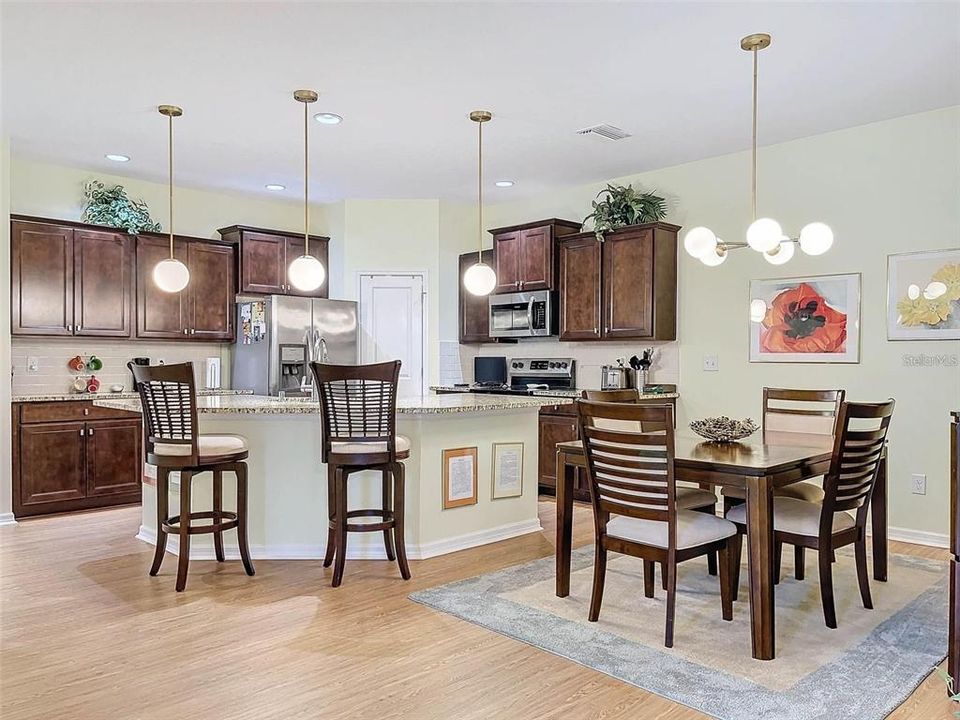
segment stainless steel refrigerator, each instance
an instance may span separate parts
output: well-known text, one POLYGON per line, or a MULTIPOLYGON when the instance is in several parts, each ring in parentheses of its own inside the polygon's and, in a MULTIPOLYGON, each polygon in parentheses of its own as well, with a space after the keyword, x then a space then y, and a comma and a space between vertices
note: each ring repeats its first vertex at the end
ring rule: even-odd
POLYGON ((252 389, 256 394, 276 396, 282 392, 291 394, 312 384, 313 380, 309 365, 312 360, 334 364, 356 364, 358 360, 358 343, 357 302, 273 295, 262 298, 242 298, 237 301, 237 336, 232 355, 232 388, 237 389, 252 389))

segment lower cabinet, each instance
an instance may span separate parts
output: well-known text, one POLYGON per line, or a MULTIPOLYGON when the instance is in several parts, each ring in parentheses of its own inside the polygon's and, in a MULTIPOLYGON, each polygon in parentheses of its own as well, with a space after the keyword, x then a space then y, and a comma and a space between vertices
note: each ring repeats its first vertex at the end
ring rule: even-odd
POLYGON ((13 503, 15 517, 21 517, 87 509, 139 502, 141 497, 142 427, 139 414, 96 408, 89 402, 18 403, 13 405, 13 446, 14 454, 13 503))
MULTIPOLYGON (((556 459, 556 445, 561 442, 568 442, 578 439, 578 432, 575 405, 546 406, 541 408, 539 416, 539 434, 538 481, 540 493, 555 494, 558 478, 558 471, 556 459)), ((583 482, 582 473, 578 470, 574 485, 574 499, 588 502, 590 498, 588 489, 583 482)))

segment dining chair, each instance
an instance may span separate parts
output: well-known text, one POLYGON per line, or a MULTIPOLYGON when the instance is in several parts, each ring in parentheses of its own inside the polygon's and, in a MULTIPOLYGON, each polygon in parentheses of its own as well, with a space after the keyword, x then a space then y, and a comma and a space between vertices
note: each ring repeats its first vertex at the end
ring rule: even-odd
POLYGON ((387 560, 397 561, 403 580, 411 578, 405 550, 404 530, 405 470, 401 461, 409 457, 410 439, 396 433, 396 405, 400 360, 381 363, 354 366, 325 364, 314 362, 310 364, 320 398, 322 427, 322 461, 327 465, 328 483, 328 536, 323 567, 334 565, 332 587, 341 585, 344 570, 348 532, 382 532, 387 560), (381 508, 348 510, 347 500, 349 475, 365 470, 380 470, 382 477, 381 508), (357 517, 378 519, 380 522, 348 522, 357 517))
POLYGON ((674 472, 674 433, 672 408, 667 405, 648 405, 581 400, 577 402, 578 424, 585 454, 587 474, 595 522, 595 558, 593 584, 588 618, 592 623, 598 621, 603 596, 608 550, 643 559, 644 596, 654 598, 654 562, 667 568, 665 646, 673 647, 677 572, 677 563, 714 552, 719 554, 719 577, 722 617, 732 621, 733 571, 729 541, 738 537, 735 524, 714 515, 678 508, 674 472), (628 427, 628 423, 636 426, 651 422, 664 427, 661 432, 644 432, 628 427), (621 427, 611 429, 609 421, 617 421, 621 427))
MULTIPOLYGON (((815 443, 835 435, 838 411, 845 398, 845 390, 813 390, 763 387, 762 438, 764 443, 776 443, 800 445, 811 442, 815 443)), ((777 488, 773 491, 776 496, 791 497, 810 502, 821 502, 824 495, 822 487, 812 482, 803 481, 777 488)), ((734 505, 745 503, 745 494, 741 488, 726 487, 721 490, 724 516, 734 505)), ((803 580, 805 575, 805 552, 803 546, 795 546, 794 551, 794 572, 796 580, 803 580)), ((782 543, 775 546, 775 582, 779 583, 782 551, 782 543)))
POLYGON ((178 593, 185 589, 190 555, 190 537, 196 534, 213 534, 216 561, 224 563, 223 532, 236 528, 239 550, 246 575, 253 576, 255 572, 249 553, 247 539, 247 441, 242 436, 229 434, 199 434, 195 381, 192 363, 151 366, 136 365, 131 362, 127 364, 133 375, 135 387, 140 396, 145 427, 145 462, 157 467, 157 536, 154 559, 149 574, 156 577, 164 558, 168 534, 178 535, 178 570, 175 588, 178 593), (213 473, 213 510, 193 512, 191 505, 192 485, 196 475, 204 472, 213 473), (237 484, 235 512, 222 510, 222 476, 224 472, 234 472, 237 484), (179 472, 180 514, 169 516, 169 479, 171 472, 179 472), (194 521, 209 520, 210 524, 196 525, 194 521))
MULTIPOLYGON (((830 628, 837 628, 833 591, 832 554, 839 548, 853 544, 861 599, 865 608, 872 609, 866 551, 866 525, 871 497, 876 480, 895 403, 893 399, 879 403, 844 402, 840 408, 829 470, 824 477, 824 496, 821 504, 784 496, 773 497, 773 525, 775 542, 813 549, 818 552, 821 597, 825 623, 830 628)), ((738 533, 734 548, 734 598, 737 593, 742 535, 746 533, 746 505, 733 506, 726 517, 737 525, 738 533)))
MULTIPOLYGON (((676 500, 678 509, 691 510, 716 515, 717 496, 714 491, 694 486, 684 485, 676 485, 676 500)), ((633 389, 597 390, 583 390, 580 396, 584 399, 591 401, 636 404, 640 402, 639 390, 633 389)), ((606 426, 614 429, 621 428, 644 432, 663 432, 665 427, 659 422, 625 423, 607 419, 598 419, 599 426, 606 426)), ((709 553, 708 558, 708 573, 713 576, 717 576, 717 553, 709 553)), ((664 568, 661 573, 662 587, 666 590, 666 573, 664 568)))

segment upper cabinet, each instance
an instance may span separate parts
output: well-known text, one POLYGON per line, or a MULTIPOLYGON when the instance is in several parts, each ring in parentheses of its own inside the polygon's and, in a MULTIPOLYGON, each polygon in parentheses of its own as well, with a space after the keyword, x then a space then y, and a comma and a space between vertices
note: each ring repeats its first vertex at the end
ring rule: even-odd
POLYGON ((641 339, 668 341, 676 339, 677 272, 677 237, 680 227, 664 223, 649 223, 624 228, 607 234, 603 242, 597 241, 593 233, 582 233, 564 238, 559 245, 560 287, 560 340, 641 339))
POLYGON ((133 238, 124 232, 89 228, 85 226, 63 225, 18 218, 11 222, 11 333, 17 335, 131 337, 134 308, 132 285, 134 266, 133 238))
MULTIPOLYGON (((489 336, 489 296, 475 296, 463 287, 463 277, 467 269, 477 262, 477 252, 472 252, 459 255, 458 293, 459 309, 459 343, 479 343, 494 342, 489 336)), ((495 261, 493 249, 482 250, 482 262, 492 266, 495 261)))
MULTIPOLYGON (((239 259, 238 286, 240 293, 270 294, 283 294, 324 298, 328 297, 328 279, 313 292, 301 292, 289 284, 286 272, 291 261, 303 254, 305 242, 303 236, 288 232, 236 225, 219 229, 222 239, 237 246, 239 259)), ((310 235, 310 254, 319 260, 330 275, 328 258, 329 238, 310 235)))
POLYGON ((494 293, 505 293, 538 290, 551 290, 558 288, 558 271, 556 242, 559 238, 580 231, 580 223, 556 219, 549 219, 536 222, 490 230, 493 237, 497 282, 494 293))

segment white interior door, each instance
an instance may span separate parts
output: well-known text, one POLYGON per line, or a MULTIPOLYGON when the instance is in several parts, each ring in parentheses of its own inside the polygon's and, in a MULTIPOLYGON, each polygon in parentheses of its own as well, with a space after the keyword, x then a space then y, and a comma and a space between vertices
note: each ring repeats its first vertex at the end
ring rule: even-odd
POLYGON ((426 336, 425 295, 425 279, 423 274, 359 273, 359 304, 360 316, 361 362, 365 364, 400 359, 401 365, 398 393, 399 397, 423 395, 425 391, 425 340, 426 336))

